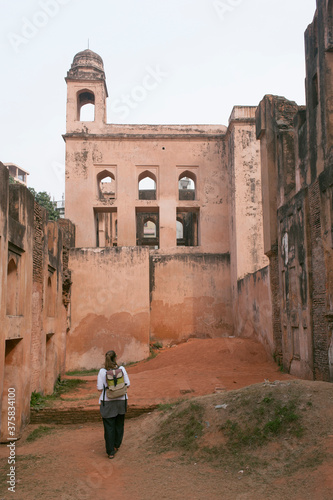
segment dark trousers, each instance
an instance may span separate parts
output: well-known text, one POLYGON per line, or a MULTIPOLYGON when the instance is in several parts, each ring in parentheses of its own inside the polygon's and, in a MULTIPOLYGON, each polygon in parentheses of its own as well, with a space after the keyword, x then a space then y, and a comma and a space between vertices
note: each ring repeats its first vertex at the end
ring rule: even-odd
POLYGON ((124 425, 125 415, 118 414, 116 417, 108 418, 103 418, 105 443, 106 447, 106 451, 108 455, 114 454, 115 448, 119 448, 122 442, 124 431, 124 425))

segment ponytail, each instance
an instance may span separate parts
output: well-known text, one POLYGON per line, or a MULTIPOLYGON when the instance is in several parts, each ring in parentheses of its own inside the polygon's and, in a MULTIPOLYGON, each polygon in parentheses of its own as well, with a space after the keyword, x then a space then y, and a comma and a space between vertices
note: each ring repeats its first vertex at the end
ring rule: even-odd
POLYGON ((115 351, 111 350, 112 351, 108 351, 105 356, 105 369, 107 370, 119 368, 116 362, 117 355, 116 355, 115 351))

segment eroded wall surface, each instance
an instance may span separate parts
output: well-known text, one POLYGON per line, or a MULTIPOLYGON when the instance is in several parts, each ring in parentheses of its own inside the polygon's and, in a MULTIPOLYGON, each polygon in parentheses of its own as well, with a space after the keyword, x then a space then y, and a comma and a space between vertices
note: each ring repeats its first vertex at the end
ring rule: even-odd
POLYGON ((230 254, 206 254, 190 252, 166 253, 155 251, 150 254, 151 327, 151 339, 165 343, 176 342, 191 337, 210 338, 233 335, 233 323, 231 301, 230 274, 230 254))
POLYGON ((237 321, 235 325, 235 335, 240 337, 253 338, 262 343, 267 351, 271 356, 274 352, 274 342, 272 324, 272 304, 270 282, 270 269, 268 266, 254 273, 246 275, 243 279, 238 280, 237 284, 238 298, 236 308, 237 321))
POLYGON ((8 390, 15 391, 15 436, 19 436, 21 431, 29 420, 30 410, 30 398, 33 391, 52 394, 55 381, 64 370, 66 343, 66 310, 63 303, 63 281, 62 276, 63 234, 57 223, 47 221, 46 211, 37 204, 27 188, 16 184, 9 185, 8 170, 0 163, 0 300, 1 304, 0 315, 0 370, 1 440, 6 440, 8 436, 8 390))
POLYGON ((66 370, 81 368, 98 368, 104 363, 105 351, 114 350, 122 362, 129 362, 143 359, 149 355, 149 307, 149 249, 141 247, 117 247, 119 248, 89 249, 72 249, 70 253, 69 265, 73 282, 71 296, 71 329, 67 338, 66 370))
POLYGON ((332 270, 332 142, 331 127, 333 20, 333 2, 318 0, 316 13, 305 34, 306 62, 306 107, 300 107, 282 97, 266 96, 259 105, 257 112, 257 136, 261 142, 261 153, 264 218, 264 250, 270 261, 271 287, 275 352, 290 373, 309 379, 332 381, 332 270))

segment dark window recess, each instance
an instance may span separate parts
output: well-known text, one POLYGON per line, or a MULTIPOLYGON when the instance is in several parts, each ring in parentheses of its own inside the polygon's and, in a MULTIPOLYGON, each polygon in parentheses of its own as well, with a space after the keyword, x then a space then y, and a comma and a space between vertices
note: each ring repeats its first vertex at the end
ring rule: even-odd
POLYGON ((156 212, 151 213, 145 212, 138 212, 136 217, 137 223, 137 246, 149 246, 159 248, 159 214, 156 212))
POLYGON ((178 212, 177 215, 177 246, 198 246, 198 212, 178 212))

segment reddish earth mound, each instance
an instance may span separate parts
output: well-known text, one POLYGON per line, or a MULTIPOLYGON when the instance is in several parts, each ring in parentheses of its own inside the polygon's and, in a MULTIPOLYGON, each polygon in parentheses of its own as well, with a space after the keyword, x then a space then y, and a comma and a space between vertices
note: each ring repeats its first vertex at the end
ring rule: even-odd
MULTIPOLYGON (((249 339, 231 338, 220 338, 218 339, 193 339, 173 347, 160 350, 156 357, 127 367, 131 383, 129 391, 129 401, 130 405, 143 407, 178 399, 203 395, 221 391, 241 388, 248 385, 263 382, 266 378, 272 381, 292 379, 290 375, 282 373, 279 368, 267 354, 262 345, 249 339)), ((75 391, 75 397, 83 400, 87 397, 89 406, 97 405, 98 395, 96 388, 96 376, 79 376, 87 381, 86 385, 75 391), (95 393, 96 400, 92 399, 95 393)), ((77 401, 61 401, 61 407, 77 405, 77 401)), ((73 399, 73 393, 70 393, 62 399, 73 399)))
POLYGON ((249 339, 231 338, 221 338, 217 339, 191 339, 187 342, 180 345, 162 350, 157 357, 128 368, 131 382, 130 397, 133 404, 156 403, 179 398, 184 395, 196 396, 214 393, 216 391, 236 389, 252 384, 262 382, 266 379, 273 380, 284 380, 293 378, 288 375, 282 373, 272 359, 268 357, 262 345, 249 339))

